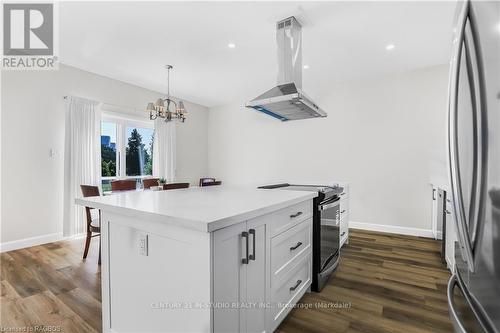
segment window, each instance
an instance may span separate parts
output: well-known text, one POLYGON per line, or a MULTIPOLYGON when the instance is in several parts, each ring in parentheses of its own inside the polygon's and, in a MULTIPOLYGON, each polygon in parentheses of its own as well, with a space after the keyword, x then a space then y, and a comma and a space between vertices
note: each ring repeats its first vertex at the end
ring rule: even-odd
POLYGON ((108 122, 101 122, 101 171, 102 177, 117 177, 117 158, 116 147, 117 127, 116 123, 108 122))
POLYGON ((142 178, 152 175, 153 145, 153 136, 154 134, 153 123, 111 116, 104 116, 101 125, 101 170, 103 191, 107 191, 111 190, 111 180, 116 179, 137 179, 138 181, 142 178))
POLYGON ((137 176, 152 175, 152 160, 153 138, 153 128, 127 127, 126 165, 126 176, 137 176))

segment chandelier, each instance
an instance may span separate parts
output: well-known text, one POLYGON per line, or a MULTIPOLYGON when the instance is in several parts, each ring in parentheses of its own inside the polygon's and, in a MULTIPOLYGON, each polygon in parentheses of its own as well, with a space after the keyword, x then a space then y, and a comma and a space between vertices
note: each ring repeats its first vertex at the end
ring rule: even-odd
POLYGON ((171 65, 166 65, 165 67, 167 70, 167 98, 158 98, 155 102, 151 102, 147 104, 146 112, 149 112, 150 116, 150 120, 154 120, 159 117, 165 119, 165 122, 169 122, 173 119, 178 119, 183 122, 185 121, 187 112, 185 110, 183 101, 176 102, 170 98, 170 82, 169 84, 170 70, 174 67, 171 65), (170 109, 172 104, 175 109, 172 112, 170 109))

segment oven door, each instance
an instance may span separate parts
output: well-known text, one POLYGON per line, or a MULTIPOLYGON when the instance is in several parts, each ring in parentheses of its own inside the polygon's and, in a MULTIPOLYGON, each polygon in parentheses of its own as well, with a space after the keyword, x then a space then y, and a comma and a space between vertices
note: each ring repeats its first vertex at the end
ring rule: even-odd
POLYGON ((320 273, 328 269, 338 261, 338 257, 340 244, 339 228, 340 218, 340 201, 338 197, 334 197, 336 198, 320 203, 318 207, 320 218, 320 234, 321 240, 320 249, 320 255, 321 259, 320 264, 320 273))

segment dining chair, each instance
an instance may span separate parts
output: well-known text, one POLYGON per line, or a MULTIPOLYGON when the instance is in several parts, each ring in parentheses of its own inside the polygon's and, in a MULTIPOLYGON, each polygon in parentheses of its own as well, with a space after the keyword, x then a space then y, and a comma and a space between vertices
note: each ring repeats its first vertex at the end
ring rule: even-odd
POLYGON ((199 186, 202 187, 209 186, 220 185, 223 183, 220 181, 216 181, 216 179, 214 178, 200 178, 199 182, 199 186))
MULTIPOLYGON (((100 237, 100 217, 101 215, 100 210, 97 210, 97 214, 92 214, 96 212, 96 209, 89 207, 85 207, 86 215, 87 233, 85 242, 85 246, 83 256, 83 260, 87 257, 90 245, 90 242, 93 237, 100 237)), ((100 196, 99 187, 97 186, 85 185, 81 185, 83 197, 91 197, 100 196)), ((101 264, 101 251, 100 238, 99 240, 99 251, 98 264, 101 264)))
POLYGON ((211 182, 207 182, 200 186, 205 187, 210 186, 221 185, 222 183, 222 181, 215 181, 211 182))
POLYGON ((124 180, 117 180, 111 181, 111 187, 112 191, 120 191, 135 190, 136 188, 136 180, 134 179, 128 179, 124 180))
POLYGON ((164 184, 163 186, 163 190, 169 190, 176 189, 189 188, 190 183, 171 183, 167 184, 164 184))
POLYGON ((146 178, 148 179, 143 179, 143 188, 145 189, 149 189, 153 186, 158 186, 158 178, 146 178))
POLYGON ((204 186, 205 183, 214 182, 217 180, 214 178, 200 178, 199 181, 199 185, 200 187, 204 186))

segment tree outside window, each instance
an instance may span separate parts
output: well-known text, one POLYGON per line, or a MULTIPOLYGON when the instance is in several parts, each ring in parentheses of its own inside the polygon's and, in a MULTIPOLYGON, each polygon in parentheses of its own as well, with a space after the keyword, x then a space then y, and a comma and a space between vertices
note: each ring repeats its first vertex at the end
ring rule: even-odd
POLYGON ((111 190, 110 182, 114 179, 136 177, 138 179, 145 176, 152 175, 153 143, 154 129, 149 124, 120 118, 110 118, 101 122, 101 174, 103 178, 102 185, 103 191, 107 191, 111 190))
POLYGON ((140 128, 132 128, 128 127, 126 131, 130 133, 127 140, 126 155, 126 176, 135 176, 152 175, 152 154, 153 138, 152 129, 140 128), (149 135, 150 139, 147 145, 143 142, 143 137, 140 132, 144 135, 149 135))

